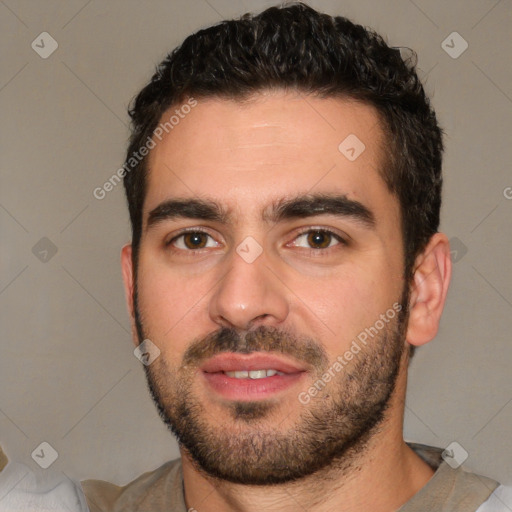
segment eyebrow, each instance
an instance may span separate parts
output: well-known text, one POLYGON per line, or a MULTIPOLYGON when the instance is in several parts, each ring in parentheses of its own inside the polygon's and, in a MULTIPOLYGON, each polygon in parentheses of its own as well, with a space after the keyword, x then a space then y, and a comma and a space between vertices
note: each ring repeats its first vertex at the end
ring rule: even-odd
POLYGON ((228 220, 228 212, 215 202, 201 199, 174 199, 165 201, 160 204, 149 213, 147 225, 148 229, 166 220, 172 220, 182 218, 205 220, 220 222, 225 224, 228 220))
MULTIPOLYGON (((350 219, 362 224, 365 228, 375 228, 375 216, 369 208, 358 201, 348 198, 344 195, 308 194, 278 201, 266 208, 263 213, 263 220, 270 223, 276 223, 286 220, 306 218, 321 215, 331 215, 350 219)), ((184 219, 194 219, 218 222, 224 224, 228 223, 231 216, 229 212, 215 201, 200 199, 170 199, 161 203, 148 214, 147 229, 167 220, 184 219)))
POLYGON ((359 223, 368 228, 375 228, 375 216, 371 210, 360 202, 356 200, 350 199, 345 195, 312 194, 280 201, 277 205, 271 206, 265 217, 271 222, 278 222, 283 220, 312 217, 318 215, 331 215, 350 219, 359 223))

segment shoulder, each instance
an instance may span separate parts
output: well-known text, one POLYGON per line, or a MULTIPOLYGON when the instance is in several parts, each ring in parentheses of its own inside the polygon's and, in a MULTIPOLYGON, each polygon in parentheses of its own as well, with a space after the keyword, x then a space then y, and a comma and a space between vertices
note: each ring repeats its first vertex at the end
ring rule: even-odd
POLYGON ((476 512, 509 512, 512 508, 512 486, 499 485, 491 495, 488 500, 481 505, 476 512))
POLYGON ((485 512, 494 512, 495 509, 479 509, 482 505, 490 500, 494 492, 500 487, 498 482, 481 475, 466 471, 456 459, 451 452, 438 448, 421 445, 409 444, 412 449, 436 471, 428 483, 401 508, 399 512, 417 512, 426 510, 439 511, 453 511, 457 510, 485 512))
POLYGON ((37 510, 41 511, 60 510, 66 510, 75 512, 87 512, 86 500, 78 483, 55 473, 47 473, 43 474, 34 472, 26 465, 14 461, 10 462, 2 455, 0 474, 0 510, 7 511, 20 511, 37 510))
POLYGON ((134 480, 123 486, 119 486, 112 483, 100 480, 86 480, 81 482, 82 488, 88 503, 91 512, 112 512, 128 510, 151 510, 155 512, 162 510, 169 510, 169 504, 175 507, 172 511, 181 511, 185 505, 183 495, 183 483, 181 464, 181 458, 168 462, 154 470, 143 474, 134 480))

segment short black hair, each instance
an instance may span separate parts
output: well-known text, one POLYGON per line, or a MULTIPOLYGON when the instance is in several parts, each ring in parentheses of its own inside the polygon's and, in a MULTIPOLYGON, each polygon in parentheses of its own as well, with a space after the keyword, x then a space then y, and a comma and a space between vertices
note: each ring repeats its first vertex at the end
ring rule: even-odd
MULTIPOLYGON (((399 200, 405 253, 404 273, 407 280, 411 279, 415 261, 439 226, 442 180, 441 172, 443 145, 441 129, 415 69, 415 53, 409 50, 409 58, 403 59, 399 49, 389 47, 380 35, 343 17, 320 13, 300 1, 280 7, 272 7, 256 15, 246 14, 239 19, 224 21, 191 35, 164 59, 149 82, 136 97, 129 111, 132 123, 132 133, 124 167, 152 135, 167 110, 191 97, 197 100, 214 97, 227 99, 242 100, 264 90, 292 90, 325 98, 336 97, 352 99, 376 107, 386 139, 386 148, 380 172, 389 189, 399 200)), ((142 215, 147 183, 147 156, 139 161, 125 174, 124 181, 131 221, 134 265, 136 269, 143 222, 142 215)))

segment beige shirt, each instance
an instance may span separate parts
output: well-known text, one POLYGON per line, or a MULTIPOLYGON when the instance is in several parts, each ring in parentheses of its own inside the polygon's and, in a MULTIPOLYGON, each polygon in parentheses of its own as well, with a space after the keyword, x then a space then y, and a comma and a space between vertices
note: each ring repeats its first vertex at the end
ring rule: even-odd
MULTIPOLYGON (((167 463, 155 470, 144 474, 125 486, 118 486, 103 481, 91 480, 83 481, 82 486, 91 512, 188 512, 184 498, 181 460, 178 459, 167 463)), ((408 502, 400 508, 398 512, 474 512, 488 499, 499 484, 485 477, 466 472, 462 468, 452 469, 441 457, 440 449, 410 443, 411 448, 436 471, 430 481, 408 502)))

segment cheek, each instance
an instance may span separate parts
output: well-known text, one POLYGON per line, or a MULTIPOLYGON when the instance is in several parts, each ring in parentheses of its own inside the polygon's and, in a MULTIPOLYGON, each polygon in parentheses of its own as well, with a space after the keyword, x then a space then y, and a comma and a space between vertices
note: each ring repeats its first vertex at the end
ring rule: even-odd
POLYGON ((399 297, 389 279, 378 279, 366 269, 353 267, 351 269, 341 270, 320 281, 316 279, 298 279, 289 285, 296 297, 292 323, 301 326, 302 332, 311 333, 312 336, 322 340, 327 350, 332 353, 334 357, 345 350, 359 333, 376 322, 382 314, 386 312, 399 297))
POLYGON ((181 276, 168 268, 164 268, 156 264, 145 266, 141 263, 138 282, 139 308, 146 333, 154 338, 162 350, 172 343, 174 349, 178 345, 185 345, 198 334, 194 331, 194 325, 201 333, 201 318, 206 308, 205 302, 208 288, 201 279, 181 276))

